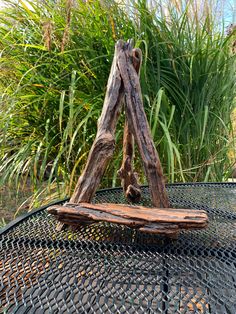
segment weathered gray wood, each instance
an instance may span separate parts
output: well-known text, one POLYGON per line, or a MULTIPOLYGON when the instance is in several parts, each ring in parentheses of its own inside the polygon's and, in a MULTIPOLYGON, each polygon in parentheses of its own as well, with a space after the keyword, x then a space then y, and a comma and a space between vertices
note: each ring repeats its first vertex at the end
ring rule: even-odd
MULTIPOLYGON (((123 49, 123 53, 120 53, 118 57, 118 65, 124 86, 126 109, 128 123, 136 142, 143 161, 145 172, 148 180, 152 201, 154 207, 161 207, 165 208, 169 207, 168 197, 167 196, 161 163, 152 139, 151 134, 143 106, 140 83, 138 75, 133 65, 132 58, 132 48, 127 44, 123 49)), ((138 57, 139 52, 135 51, 138 57)))
POLYGON ((206 212, 201 210, 180 209, 166 208, 149 208, 141 206, 134 206, 123 204, 104 203, 100 204, 83 203, 77 204, 68 203, 63 206, 59 205, 54 205, 48 208, 48 212, 56 216, 62 222, 75 225, 77 224, 102 221, 126 225, 132 228, 136 228, 143 232, 159 234, 173 235, 179 232, 180 229, 200 229, 206 227, 208 220, 206 212))

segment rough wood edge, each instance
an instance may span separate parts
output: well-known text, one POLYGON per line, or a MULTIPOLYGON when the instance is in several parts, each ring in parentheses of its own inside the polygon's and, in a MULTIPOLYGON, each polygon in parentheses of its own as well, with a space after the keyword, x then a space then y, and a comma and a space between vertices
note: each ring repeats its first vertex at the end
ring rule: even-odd
POLYGON ((201 229, 206 227, 208 223, 208 218, 206 212, 201 210, 164 208, 149 208, 142 206, 133 206, 125 204, 104 203, 96 204, 86 203, 74 204, 68 203, 63 206, 61 205, 54 205, 48 208, 48 212, 56 217, 60 221, 66 224, 73 225, 77 225, 86 223, 107 222, 125 225, 129 227, 137 229, 143 232, 158 234, 174 235, 182 229, 201 229))
POLYGON ((166 208, 169 207, 169 202, 165 187, 165 183, 161 163, 153 141, 151 135, 150 129, 148 124, 143 105, 141 93, 141 89, 138 75, 134 67, 132 59, 132 48, 127 44, 123 49, 123 53, 120 53, 118 57, 118 65, 124 86, 126 110, 128 123, 137 145, 143 162, 146 175, 148 180, 152 201, 154 207, 162 207, 166 208))

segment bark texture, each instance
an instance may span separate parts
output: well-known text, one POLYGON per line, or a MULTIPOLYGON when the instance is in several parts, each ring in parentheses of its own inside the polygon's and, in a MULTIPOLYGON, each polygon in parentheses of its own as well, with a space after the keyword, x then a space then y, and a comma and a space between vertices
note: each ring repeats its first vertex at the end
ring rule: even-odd
POLYGON ((71 202, 79 203, 80 202, 90 202, 96 191, 100 183, 103 174, 107 166, 108 162, 111 158, 113 154, 115 145, 115 140, 114 136, 117 122, 121 107, 121 101, 123 97, 123 86, 119 70, 117 64, 117 59, 123 46, 123 41, 118 41, 115 47, 115 53, 108 81, 106 94, 102 111, 98 124, 97 134, 89 154, 85 168, 82 173, 75 188, 73 195, 71 197, 71 202))
MULTIPOLYGON (((123 189, 125 195, 128 201, 135 203, 139 202, 141 199, 141 191, 140 187, 138 183, 138 177, 137 173, 133 169, 132 164, 134 152, 134 138, 129 125, 127 118, 126 117, 124 129, 123 144, 123 158, 121 167, 118 172, 119 177, 120 176, 123 189)), ((141 50, 136 48, 132 50, 132 62, 135 70, 139 76, 140 70, 142 59, 142 55, 141 50)), ((125 105, 125 111, 127 110, 125 105)))
POLYGON ((165 208, 169 207, 168 197, 167 196, 161 163, 151 136, 150 130, 145 113, 142 100, 139 78, 132 61, 132 50, 129 44, 123 49, 123 53, 120 53, 118 57, 118 65, 121 77, 123 81, 124 87, 127 120, 133 134, 143 162, 146 175, 148 180, 152 201, 154 207, 161 207, 165 208))
POLYGON ((128 122, 126 120, 125 122, 124 132, 123 143, 123 158, 121 167, 118 172, 119 177, 120 176, 123 189, 125 195, 128 201, 136 203, 140 201, 141 197, 141 191, 140 187, 138 183, 137 173, 133 172, 132 162, 134 150, 134 141, 133 136, 128 126, 128 122))
POLYGON ((206 227, 208 222, 208 218, 205 211, 184 209, 163 208, 149 208, 141 206, 134 206, 121 204, 105 203, 98 204, 84 203, 76 204, 68 203, 63 206, 59 205, 54 205, 48 208, 48 212, 55 215, 58 219, 64 223, 73 224, 78 224, 86 222, 99 222, 103 221, 108 222, 125 225, 139 230, 143 232, 158 234, 173 235, 178 233, 182 229, 200 229, 206 227))

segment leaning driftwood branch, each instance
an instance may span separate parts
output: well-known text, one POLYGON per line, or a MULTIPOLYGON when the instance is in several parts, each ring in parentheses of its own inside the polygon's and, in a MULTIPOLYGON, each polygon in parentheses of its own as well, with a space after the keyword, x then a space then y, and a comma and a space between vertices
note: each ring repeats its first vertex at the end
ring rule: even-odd
MULTIPOLYGON (((141 198, 141 191, 140 187, 138 183, 138 175, 133 170, 132 163, 134 151, 134 138, 129 125, 126 117, 124 129, 123 144, 123 158, 121 167, 118 172, 119 177, 120 176, 123 189, 125 195, 128 201, 133 202, 139 202, 141 198)), ((140 70, 142 59, 142 55, 141 50, 136 48, 132 52, 132 60, 134 68, 138 75, 140 74, 140 70)), ((127 110, 125 105, 125 111, 127 110)))
POLYGON ((142 158, 146 175, 148 180, 153 206, 166 208, 169 207, 168 197, 167 196, 161 163, 152 139, 151 134, 145 113, 142 100, 140 83, 138 75, 132 63, 132 50, 129 44, 123 49, 123 53, 120 53, 118 57, 118 65, 120 73, 124 86, 126 109, 128 123, 134 136, 137 145, 142 158))
POLYGON ((123 86, 119 70, 117 66, 117 58, 123 46, 123 41, 118 41, 115 48, 115 53, 111 70, 108 82, 106 94, 101 115, 98 122, 98 128, 96 137, 89 154, 85 168, 81 175, 71 198, 71 202, 79 203, 80 202, 90 202, 94 195, 109 161, 113 154, 115 145, 114 132, 115 134, 116 125, 121 108, 121 101, 123 97, 123 86))
POLYGON ((49 213, 54 214, 59 220, 69 224, 78 224, 86 222, 109 222, 126 225, 144 232, 159 234, 171 234, 173 235, 177 233, 182 229, 199 229, 204 228, 207 224, 208 218, 205 212, 200 210, 179 209, 167 208, 164 209, 160 208, 149 208, 141 206, 133 206, 121 204, 107 203, 98 204, 84 203, 76 204, 68 203, 63 206, 59 205, 54 205, 48 208, 49 213))

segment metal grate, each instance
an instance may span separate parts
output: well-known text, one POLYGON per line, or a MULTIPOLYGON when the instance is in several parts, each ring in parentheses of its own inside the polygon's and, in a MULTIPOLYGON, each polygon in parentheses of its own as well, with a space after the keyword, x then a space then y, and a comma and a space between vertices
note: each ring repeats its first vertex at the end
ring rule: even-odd
MULTIPOLYGON (((217 314, 236 313, 236 184, 175 184, 167 187, 172 206, 182 208, 204 209, 209 213, 210 223, 208 228, 200 231, 182 232, 177 240, 170 240, 154 235, 146 235, 126 227, 102 223, 79 228, 75 231, 67 230, 55 232, 55 220, 43 209, 37 211, 5 229, 1 235, 0 258, 0 312, 11 313, 146 313, 187 313, 212 313, 217 314)), ((94 202, 109 202, 126 203, 120 188, 100 191, 96 195, 94 202)), ((148 187, 143 187, 143 205, 150 206, 148 187)))

